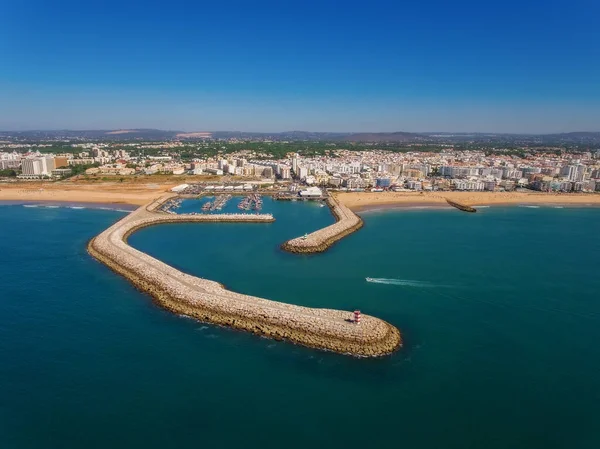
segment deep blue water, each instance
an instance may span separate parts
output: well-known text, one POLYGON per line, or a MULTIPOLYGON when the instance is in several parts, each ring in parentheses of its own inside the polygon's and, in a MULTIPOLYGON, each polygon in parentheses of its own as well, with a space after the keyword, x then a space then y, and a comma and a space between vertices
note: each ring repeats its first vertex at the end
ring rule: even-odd
POLYGON ((600 209, 492 208, 468 215, 451 209, 365 213, 365 227, 321 255, 299 256, 280 252, 277 246, 285 240, 333 222, 328 210, 313 203, 271 203, 275 224, 172 224, 147 228, 131 236, 129 243, 187 272, 220 281, 232 290, 305 305, 361 310, 394 323, 404 333, 405 347, 393 356, 380 359, 357 359, 272 341, 178 317, 155 306, 149 298, 85 254, 86 241, 124 215, 115 211, 31 208, 16 205, 0 207, 0 272, 3 282, 0 297, 0 448, 153 448, 176 447, 270 448, 343 447, 354 445, 371 448, 600 448, 600 279, 598 275, 600 247, 600 209), (365 282, 365 277, 380 278, 380 283, 365 282))

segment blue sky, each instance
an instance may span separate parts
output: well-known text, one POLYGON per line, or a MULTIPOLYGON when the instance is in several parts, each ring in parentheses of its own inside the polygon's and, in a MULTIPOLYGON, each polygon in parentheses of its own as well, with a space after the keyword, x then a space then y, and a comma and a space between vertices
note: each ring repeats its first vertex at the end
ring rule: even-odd
POLYGON ((600 4, 597 0, 413 1, 222 1, 117 2, 0 0, 0 129, 108 129, 141 127, 162 129, 272 131, 297 130, 328 131, 432 131, 527 132, 600 131, 600 4))

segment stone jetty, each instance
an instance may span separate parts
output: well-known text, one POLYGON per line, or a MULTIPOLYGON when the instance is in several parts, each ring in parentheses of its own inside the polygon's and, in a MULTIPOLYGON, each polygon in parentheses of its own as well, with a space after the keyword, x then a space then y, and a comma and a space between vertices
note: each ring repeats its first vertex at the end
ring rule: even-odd
MULTIPOLYGON (((163 197, 133 212, 91 240, 88 245, 88 251, 95 258, 131 281, 135 286, 151 295, 157 303, 176 313, 190 316, 202 321, 244 330, 278 340, 286 340, 302 345, 351 355, 371 357, 389 354, 402 345, 399 330, 383 320, 363 314, 360 324, 353 323, 353 313, 345 311, 302 307, 233 292, 226 289, 219 283, 186 274, 128 245, 127 237, 140 228, 162 223, 183 222, 243 222, 262 223, 275 221, 270 214, 176 215, 157 212, 157 208, 170 197, 163 197)), ((345 220, 350 219, 341 208, 336 213, 345 220)))
POLYGON ((478 211, 476 209, 470 206, 466 205, 447 199, 446 198, 447 203, 452 206, 456 208, 465 212, 469 212, 473 213, 478 211))
POLYGON ((330 208, 336 220, 336 223, 316 231, 305 236, 297 237, 282 244, 281 249, 289 252, 298 253, 314 253, 326 251, 332 245, 339 240, 361 228, 363 225, 363 220, 347 207, 332 197, 328 197, 326 201, 330 208))

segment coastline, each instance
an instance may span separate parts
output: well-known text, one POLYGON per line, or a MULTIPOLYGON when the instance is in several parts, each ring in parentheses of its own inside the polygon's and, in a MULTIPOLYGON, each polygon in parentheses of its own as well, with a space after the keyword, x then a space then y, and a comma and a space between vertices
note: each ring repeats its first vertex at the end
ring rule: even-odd
MULTIPOLYGON (((359 215, 378 212, 393 211, 408 211, 441 210, 452 211, 456 209, 451 206, 447 205, 423 202, 424 203, 400 203, 370 204, 363 205, 351 208, 355 213, 359 215)), ((569 209, 570 208, 593 208, 600 207, 600 203, 546 203, 540 202, 536 203, 532 202, 510 202, 502 203, 501 202, 490 204, 472 204, 478 211, 481 209, 511 207, 522 207, 559 208, 569 209)))
POLYGON ((453 209, 447 204, 446 199, 471 206, 476 207, 486 206, 491 207, 528 205, 572 207, 600 207, 600 194, 593 193, 587 194, 552 194, 532 192, 425 192, 421 194, 410 192, 343 192, 335 194, 336 199, 353 211, 359 213, 377 210, 402 209, 453 209))
POLYGON ((6 184, 0 183, 0 201, 39 202, 116 205, 139 206, 146 204, 161 195, 171 188, 172 184, 166 185, 154 184, 130 185, 115 183, 94 184, 56 183, 49 184, 37 183, 16 183, 6 184))

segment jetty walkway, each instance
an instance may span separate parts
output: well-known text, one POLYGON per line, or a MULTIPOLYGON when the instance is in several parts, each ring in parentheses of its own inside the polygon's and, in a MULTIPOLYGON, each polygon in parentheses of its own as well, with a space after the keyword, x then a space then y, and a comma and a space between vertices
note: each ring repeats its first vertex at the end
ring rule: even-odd
MULTIPOLYGON (((131 281, 135 286, 151 295, 162 306, 176 313, 187 315, 203 321, 247 331, 280 340, 285 340, 311 347, 359 356, 379 356, 391 353, 402 345, 399 330, 383 320, 363 314, 360 324, 353 323, 353 313, 339 310, 312 308, 283 303, 229 291, 217 282, 186 274, 128 245, 127 237, 140 228, 162 223, 185 222, 240 222, 267 223, 275 220, 271 214, 180 215, 157 212, 158 207, 173 195, 168 195, 141 207, 107 229, 89 242, 88 251, 95 258, 131 281)), ((337 210, 333 213, 342 218, 338 222, 352 219, 336 202, 337 210)))
POLYGON ((299 237, 289 240, 281 245, 281 249, 289 252, 298 253, 310 253, 323 252, 336 242, 342 238, 361 228, 364 225, 362 219, 347 207, 330 196, 326 201, 336 219, 336 223, 316 231, 305 236, 299 237))

